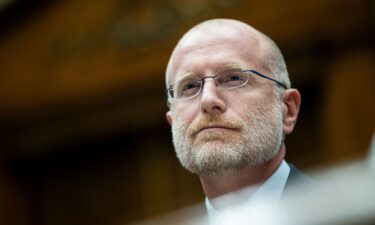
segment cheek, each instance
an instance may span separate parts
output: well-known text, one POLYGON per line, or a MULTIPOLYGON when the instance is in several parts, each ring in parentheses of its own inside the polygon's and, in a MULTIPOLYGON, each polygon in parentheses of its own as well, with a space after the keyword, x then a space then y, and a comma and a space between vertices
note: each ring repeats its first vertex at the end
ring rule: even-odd
POLYGON ((188 104, 188 103, 183 102, 181 103, 180 103, 172 109, 172 117, 175 119, 181 120, 187 123, 191 123, 199 112, 199 108, 198 104, 194 104, 192 103, 188 104))
POLYGON ((274 104, 276 99, 275 96, 274 90, 273 90, 272 86, 268 87, 260 86, 262 87, 254 87, 254 89, 252 91, 242 95, 244 97, 242 98, 238 98, 242 103, 243 105, 246 104, 250 105, 255 104, 263 104, 265 105, 274 104))
POLYGON ((240 116, 241 116, 248 113, 248 112, 252 110, 260 104, 258 103, 262 103, 262 101, 264 101, 261 97, 261 96, 254 93, 248 93, 242 94, 244 93, 240 94, 239 94, 232 98, 228 102, 228 112, 233 111, 240 116))
POLYGON ((272 106, 276 103, 275 100, 273 92, 260 92, 254 91, 241 96, 241 97, 234 98, 229 102, 227 103, 229 104, 228 111, 234 111, 235 116, 243 117, 248 115, 252 113, 265 113, 269 112, 272 108, 272 106))

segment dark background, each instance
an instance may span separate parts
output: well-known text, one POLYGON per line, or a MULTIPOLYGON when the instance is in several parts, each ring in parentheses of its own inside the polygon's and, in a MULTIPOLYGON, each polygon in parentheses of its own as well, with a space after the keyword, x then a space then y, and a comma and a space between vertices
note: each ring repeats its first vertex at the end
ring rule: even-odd
POLYGON ((220 17, 239 19, 252 25, 270 36, 280 47, 285 56, 293 86, 299 89, 302 95, 301 113, 295 132, 287 138, 287 160, 305 171, 366 157, 369 143, 375 127, 374 53, 375 27, 375 0, 344 1, 340 0, 287 1, 204 0, 200 1, 178 0, 141 1, 123 0, 94 1, 90 0, 9 0, 0 3, 0 223, 16 225, 110 225, 125 224, 159 215, 202 201, 204 197, 197 177, 182 169, 175 156, 171 141, 170 129, 165 119, 167 109, 164 91, 164 73, 168 58, 179 38, 188 28, 206 19, 220 17))

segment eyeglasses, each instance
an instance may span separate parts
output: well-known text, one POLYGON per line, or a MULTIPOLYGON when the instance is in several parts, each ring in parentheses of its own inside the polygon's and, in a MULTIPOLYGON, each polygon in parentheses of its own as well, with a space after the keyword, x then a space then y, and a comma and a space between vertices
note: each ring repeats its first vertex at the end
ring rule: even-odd
POLYGON ((178 80, 166 90, 169 100, 173 100, 180 101, 187 100, 195 97, 199 95, 202 90, 204 85, 205 79, 211 78, 215 80, 217 86, 226 89, 232 89, 241 87, 247 84, 250 78, 250 76, 255 75, 272 81, 283 88, 288 89, 285 84, 272 78, 262 74, 256 70, 252 70, 228 69, 220 72, 213 76, 199 77, 188 77, 178 80))

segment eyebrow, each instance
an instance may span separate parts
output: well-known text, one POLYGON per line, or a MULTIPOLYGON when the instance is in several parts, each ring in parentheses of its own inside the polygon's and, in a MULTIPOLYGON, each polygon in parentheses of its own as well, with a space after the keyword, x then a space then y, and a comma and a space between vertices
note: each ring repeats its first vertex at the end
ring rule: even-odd
MULTIPOLYGON (((239 69, 244 70, 245 68, 245 67, 238 63, 225 63, 219 66, 218 65, 216 72, 214 72, 214 74, 218 72, 230 69, 239 69)), ((178 80, 186 77, 193 76, 199 76, 200 74, 201 73, 187 72, 185 74, 184 72, 178 80)))
POLYGON ((192 72, 187 72, 183 74, 177 79, 175 81, 181 80, 189 77, 193 77, 197 76, 197 74, 192 72))
POLYGON ((240 63, 225 63, 221 70, 232 69, 239 69, 243 70, 244 69, 244 65, 243 67, 240 63))

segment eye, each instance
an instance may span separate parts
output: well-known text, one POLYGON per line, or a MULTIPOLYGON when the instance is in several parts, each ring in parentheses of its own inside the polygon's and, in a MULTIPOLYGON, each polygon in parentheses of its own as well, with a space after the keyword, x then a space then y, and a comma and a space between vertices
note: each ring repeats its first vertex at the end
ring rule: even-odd
POLYGON ((219 83, 220 81, 221 85, 227 88, 235 87, 243 85, 245 82, 246 84, 247 78, 245 74, 244 74, 240 71, 229 71, 225 73, 224 73, 220 76, 219 83))
POLYGON ((241 76, 236 74, 233 74, 229 76, 227 80, 227 82, 234 81, 238 81, 243 80, 241 76))
POLYGON ((190 82, 192 83, 187 83, 183 85, 182 89, 183 91, 187 91, 195 88, 199 88, 199 86, 198 82, 190 82))
POLYGON ((201 87, 201 81, 199 80, 185 80, 187 81, 183 81, 178 85, 177 94, 177 98, 187 98, 192 96, 198 93, 201 87))

